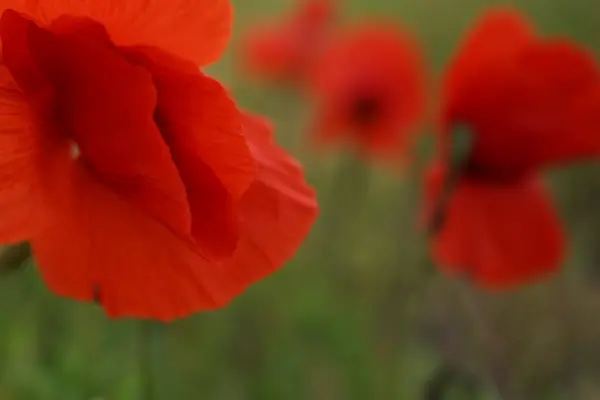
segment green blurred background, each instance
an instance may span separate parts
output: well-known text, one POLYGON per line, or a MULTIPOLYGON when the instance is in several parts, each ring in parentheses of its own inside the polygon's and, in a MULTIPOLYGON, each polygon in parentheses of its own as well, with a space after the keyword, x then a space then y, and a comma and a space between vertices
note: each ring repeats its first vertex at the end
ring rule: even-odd
MULTIPOLYGON (((600 237, 600 171, 594 166, 569 168, 549 177, 571 238, 570 257, 563 274, 547 282, 505 295, 484 294, 438 274, 424 259, 425 243, 417 232, 418 184, 414 179, 353 161, 349 155, 311 152, 304 139, 311 108, 292 92, 246 81, 236 70, 234 53, 237 39, 246 27, 266 17, 281 14, 293 6, 293 0, 233 0, 236 8, 235 38, 228 55, 210 72, 229 85, 243 107, 274 119, 279 141, 306 164, 308 178, 318 191, 323 214, 297 257, 278 273, 256 285, 223 310, 198 315, 167 325, 142 325, 134 321, 109 321, 98 307, 59 299, 47 292, 34 268, 26 268, 0 280, 0 400, 20 399, 95 400, 144 399, 263 400, 387 400, 486 399, 533 400, 541 399, 600 400, 600 237), (141 395, 143 386, 150 386, 155 396, 141 395)), ((434 70, 440 71, 461 37, 481 10, 493 4, 514 4, 528 14, 544 33, 568 35, 600 51, 600 3, 596 0, 516 0, 510 3, 480 0, 339 0, 345 23, 378 16, 394 19, 419 35, 434 70)))

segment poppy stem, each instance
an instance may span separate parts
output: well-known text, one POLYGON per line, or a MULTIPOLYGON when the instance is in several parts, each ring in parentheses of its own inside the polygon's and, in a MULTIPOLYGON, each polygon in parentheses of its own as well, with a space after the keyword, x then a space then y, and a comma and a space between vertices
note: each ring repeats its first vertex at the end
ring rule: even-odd
MULTIPOLYGON (((453 193, 461 177, 468 165, 471 152, 473 148, 473 134, 468 126, 456 126, 451 135, 448 150, 445 155, 448 166, 448 173, 445 178, 440 192, 435 200, 431 214, 426 226, 427 239, 433 238, 443 227, 453 193)), ((473 289, 457 283, 456 291, 466 314, 469 318, 474 329, 475 340, 480 351, 474 352, 480 356, 479 367, 486 384, 496 400, 503 400, 508 398, 504 393, 486 359, 480 355, 489 343, 494 342, 493 334, 489 329, 485 316, 485 312, 481 309, 479 300, 473 298, 470 294, 473 289)), ((427 265, 431 264, 429 253, 425 250, 424 255, 427 265)))
MULTIPOLYGON (((498 382, 498 380, 493 370, 489 365, 486 357, 482 355, 489 347, 498 342, 489 328, 489 324, 487 320, 485 311, 481 307, 481 300, 471 297, 472 289, 456 279, 452 284, 453 292, 455 292, 464 313, 470 321, 470 326, 473 327, 474 344, 477 348, 474 354, 479 358, 475 361, 480 372, 480 376, 487 390, 491 391, 492 400, 505 400, 511 398, 504 391, 503 387, 498 382)), ((432 392, 438 396, 442 396, 445 391, 451 387, 448 382, 439 382, 431 381, 426 384, 425 393, 429 393, 430 397, 425 397, 425 399, 431 398, 436 399, 435 395, 430 394, 432 392), (434 388, 429 387, 432 385, 436 386, 434 388)), ((423 257, 422 266, 428 271, 432 270, 432 261, 426 249, 423 253, 423 257)), ((471 384, 468 389, 473 393, 474 389, 471 384)))
POLYGON ((467 374, 452 367, 451 365, 445 363, 436 368, 431 377, 427 382, 422 396, 423 400, 443 400, 447 398, 448 391, 458 386, 470 395, 469 397, 475 397, 478 392, 477 382, 473 380, 472 376, 467 374))
MULTIPOLYGON (((354 232, 347 224, 360 219, 358 215, 362 209, 369 191, 370 171, 367 166, 354 156, 349 153, 342 161, 334 175, 331 184, 329 185, 330 195, 326 204, 327 212, 321 213, 326 217, 321 220, 319 261, 328 263, 331 271, 335 273, 340 254, 345 254, 348 250, 342 250, 342 243, 345 249, 351 246, 347 239, 352 239, 347 236, 348 232, 354 232), (339 199, 343 199, 340 203, 339 199)), ((348 273, 342 276, 348 277, 348 273)))
POLYGON ((155 372, 156 368, 157 351, 161 344, 160 336, 162 336, 162 326, 158 323, 150 321, 140 321, 138 327, 138 355, 140 383, 140 400, 155 400, 160 398, 157 393, 156 376, 155 372))
POLYGON ((65 314, 58 299, 52 297, 49 293, 45 293, 39 300, 36 312, 36 346, 37 360, 38 364, 43 371, 52 371, 59 366, 62 359, 62 350, 65 344, 65 334, 68 333, 68 325, 65 314), (48 332, 54 332, 49 336, 48 332))
POLYGON ((558 284, 557 307, 560 317, 563 321, 563 338, 566 351, 564 364, 568 367, 565 370, 564 382, 565 390, 570 400, 581 400, 585 397, 582 393, 579 380, 579 374, 582 368, 579 350, 578 331, 579 322, 576 317, 576 310, 577 306, 574 301, 573 294, 574 290, 569 275, 563 274, 560 278, 558 284))
POLYGON ((472 297, 473 289, 456 280, 456 292, 466 314, 469 318, 474 331, 475 341, 475 345, 479 348, 474 353, 479 357, 478 364, 482 375, 488 390, 491 390, 494 400, 504 400, 509 398, 503 392, 502 384, 500 385, 495 373, 488 363, 487 357, 482 356, 486 349, 493 348, 493 345, 498 342, 490 329, 485 310, 483 310, 481 299, 472 297))
POLYGON ((448 175, 445 177, 441 191, 435 201, 433 212, 429 221, 427 232, 429 236, 435 235, 442 227, 445 221, 447 210, 455 188, 467 164, 473 145, 473 136, 469 128, 464 126, 459 126, 454 131, 451 139, 448 157, 448 175))
MULTIPOLYGON (((427 225, 427 237, 431 238, 440 232, 445 222, 447 211, 454 191, 468 163, 473 146, 473 135, 468 126, 457 126, 452 134, 447 156, 448 167, 448 174, 444 180, 442 188, 435 201, 430 219, 427 225)), ((457 289, 458 295, 466 314, 470 318, 475 331, 476 340, 481 351, 492 342, 493 335, 488 326, 484 313, 480 308, 479 300, 471 298, 470 293, 471 289, 458 285, 457 289)), ((506 398, 503 394, 494 374, 490 369, 486 360, 482 358, 479 363, 487 385, 493 392, 495 399, 502 400, 506 398)))
POLYGON ((455 169, 451 169, 448 176, 444 181, 441 191, 435 200, 432 214, 427 226, 427 232, 428 236, 432 236, 441 230, 445 222, 448 206, 455 188, 460 176, 459 171, 455 169))

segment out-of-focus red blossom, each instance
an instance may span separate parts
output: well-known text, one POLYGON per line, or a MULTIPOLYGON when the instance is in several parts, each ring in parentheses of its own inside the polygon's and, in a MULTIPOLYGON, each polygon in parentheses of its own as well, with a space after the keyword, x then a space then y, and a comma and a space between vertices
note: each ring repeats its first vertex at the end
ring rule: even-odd
POLYGON ((359 26, 340 32, 331 39, 315 69, 311 82, 311 91, 316 104, 315 121, 311 128, 317 143, 327 143, 341 140, 348 141, 357 146, 359 151, 368 156, 378 156, 398 160, 404 156, 413 139, 411 134, 419 123, 424 110, 426 84, 425 64, 418 45, 410 34, 393 25, 384 22, 359 26))
POLYGON ((432 240, 434 259, 448 272, 468 275, 478 284, 492 288, 505 288, 537 280, 556 271, 565 255, 565 239, 557 216, 548 194, 540 181, 539 172, 547 168, 598 157, 600 153, 600 73, 592 55, 569 40, 555 38, 545 39, 536 34, 529 23, 516 11, 501 9, 488 12, 469 34, 445 76, 441 115, 440 160, 432 165, 427 178, 429 210, 449 173, 450 146, 456 132, 468 130, 472 136, 471 150, 462 169, 447 208, 445 222, 432 240))
POLYGON ((241 49, 241 65, 248 74, 262 80, 269 81, 293 83, 298 84, 304 80, 314 61, 321 53, 322 47, 327 38, 336 16, 335 0, 300 0, 298 7, 287 17, 257 25, 244 34, 241 49))
POLYGON ((263 120, 240 111, 219 83, 200 72, 199 67, 218 59, 230 36, 232 12, 229 0, 128 0, 126 5, 120 0, 1 0, 0 35, 3 61, 0 68, 0 243, 30 242, 45 281, 56 294, 86 301, 97 300, 113 317, 132 316, 168 320, 201 310, 223 306, 253 282, 278 269, 294 253, 315 219, 317 208, 313 191, 305 183, 301 167, 273 143, 269 125, 263 120))

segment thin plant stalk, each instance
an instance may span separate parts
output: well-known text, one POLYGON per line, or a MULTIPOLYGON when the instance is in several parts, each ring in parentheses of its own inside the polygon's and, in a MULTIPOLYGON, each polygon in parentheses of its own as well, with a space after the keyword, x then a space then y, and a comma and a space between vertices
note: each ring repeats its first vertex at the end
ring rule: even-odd
MULTIPOLYGON (((445 222, 450 201, 461 174, 465 167, 472 148, 472 134, 468 127, 458 127, 454 133, 450 148, 449 169, 430 215, 427 225, 427 240, 431 239, 442 229, 445 222)), ((461 281, 456 281, 456 292, 465 313, 474 328, 475 341, 478 348, 475 353, 479 356, 478 364, 488 389, 492 391, 495 400, 504 400, 508 398, 505 394, 494 373, 485 358, 481 356, 488 344, 497 342, 486 318, 486 312, 482 307, 479 300, 472 296, 472 290, 464 286, 461 281)), ((428 253, 426 253, 427 260, 431 263, 428 253)))
POLYGON ((489 365, 487 358, 483 355, 488 347, 498 343, 498 341, 490 327, 486 311, 482 305, 481 299, 476 298, 473 294, 473 289, 465 286, 463 282, 456 280, 455 285, 456 292, 465 313, 469 319, 474 331, 474 338, 476 349, 475 353, 478 358, 477 363, 486 387, 492 394, 494 400, 509 400, 508 396, 504 391, 503 385, 499 383, 496 375, 493 370, 489 365))
POLYGON ((329 270, 334 272, 341 267, 340 255, 343 254, 342 243, 346 250, 351 247, 351 243, 346 243, 347 233, 352 230, 353 226, 360 217, 360 213, 364 210, 364 205, 369 191, 370 181, 370 172, 367 165, 352 154, 345 154, 330 183, 328 193, 329 195, 324 205, 323 215, 319 238, 319 248, 318 253, 319 263, 326 263, 329 270))
POLYGON ((434 372, 426 384, 422 396, 423 400, 446 400, 448 391, 458 386, 462 389, 461 393, 468 392, 467 393, 469 399, 478 398, 479 390, 477 383, 471 375, 467 375, 448 364, 441 364, 434 372))
POLYGON ((156 400, 160 398, 159 388, 159 381, 157 372, 159 360, 159 353, 163 345, 164 339, 164 324, 143 320, 138 322, 138 362, 140 382, 140 400, 156 400))
POLYGON ((573 299, 573 286, 569 276, 566 274, 560 277, 557 287, 559 295, 556 297, 557 309, 562 320, 564 345, 566 347, 564 364, 566 364, 564 381, 565 389, 570 400, 583 400, 584 396, 580 385, 579 374, 582 368, 577 339, 578 320, 575 311, 576 305, 573 299))

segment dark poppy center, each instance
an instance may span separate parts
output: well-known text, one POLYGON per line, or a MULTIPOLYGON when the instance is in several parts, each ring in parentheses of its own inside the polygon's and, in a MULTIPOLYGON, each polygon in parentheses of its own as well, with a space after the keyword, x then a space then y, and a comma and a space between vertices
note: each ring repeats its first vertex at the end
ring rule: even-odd
POLYGON ((466 124, 456 124, 450 137, 449 150, 449 160, 452 169, 456 169, 456 172, 469 179, 481 181, 492 182, 496 184, 511 183, 523 176, 523 174, 511 168, 501 167, 474 153, 474 144, 476 137, 476 133, 473 128, 466 124))
POLYGON ((351 117, 355 124, 362 126, 372 126, 380 117, 382 112, 380 100, 373 96, 360 96, 353 102, 351 109, 351 117))

